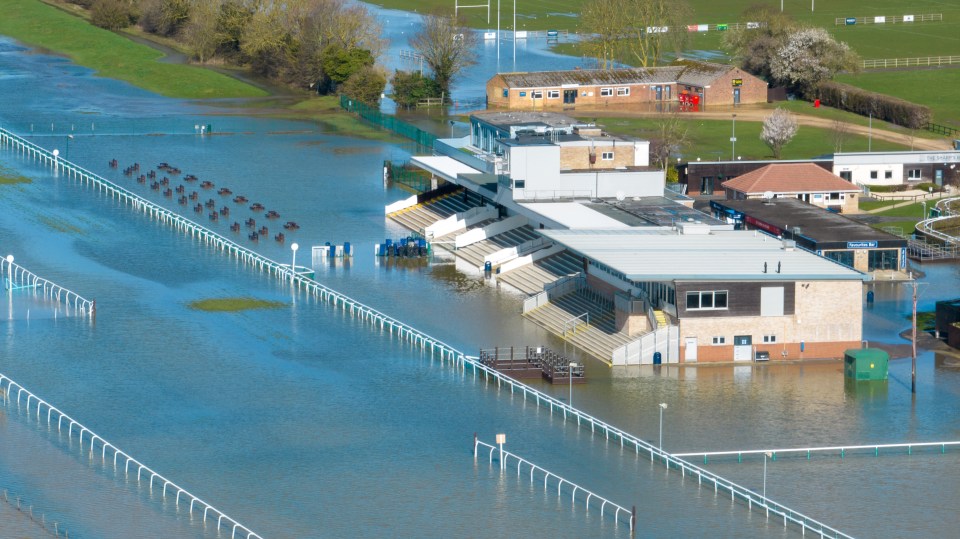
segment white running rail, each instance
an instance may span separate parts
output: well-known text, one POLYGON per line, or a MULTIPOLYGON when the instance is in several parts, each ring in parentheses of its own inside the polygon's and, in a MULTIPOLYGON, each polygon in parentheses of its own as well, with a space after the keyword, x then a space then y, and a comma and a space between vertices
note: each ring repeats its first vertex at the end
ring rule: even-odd
POLYGON ((10 291, 21 289, 31 290, 35 293, 40 292, 45 299, 54 300, 65 305, 68 310, 72 307, 78 312, 83 315, 95 316, 96 305, 95 300, 88 300, 69 290, 48 280, 38 276, 14 262, 2 260, 0 265, 7 267, 4 276, 4 288, 10 291))

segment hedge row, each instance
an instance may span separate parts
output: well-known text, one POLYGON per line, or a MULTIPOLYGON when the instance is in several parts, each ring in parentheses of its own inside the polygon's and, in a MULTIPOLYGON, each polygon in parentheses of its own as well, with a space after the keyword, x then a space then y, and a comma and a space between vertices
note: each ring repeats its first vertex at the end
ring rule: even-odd
POLYGON ((871 92, 858 87, 831 81, 819 84, 818 93, 821 102, 825 105, 856 113, 865 116, 873 115, 873 117, 912 129, 925 128, 931 119, 931 113, 928 107, 890 96, 871 92))

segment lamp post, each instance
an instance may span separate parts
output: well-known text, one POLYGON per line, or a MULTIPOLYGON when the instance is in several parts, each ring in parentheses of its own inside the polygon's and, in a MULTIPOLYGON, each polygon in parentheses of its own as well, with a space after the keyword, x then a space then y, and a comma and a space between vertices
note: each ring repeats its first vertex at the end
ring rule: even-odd
POLYGON ((299 244, 295 242, 291 244, 292 255, 291 272, 291 281, 293 282, 295 278, 296 274, 295 266, 296 258, 296 253, 299 248, 299 244))
POLYGON ((731 159, 732 162, 735 158, 736 153, 735 150, 736 137, 735 134, 735 126, 736 114, 732 114, 732 135, 730 140, 732 144, 731 159))
POLYGON ((505 434, 496 434, 496 443, 499 445, 500 467, 502 471, 505 467, 503 456, 503 446, 505 443, 505 434))
POLYGON ((667 403, 659 403, 659 415, 660 419, 659 426, 660 424, 659 431, 659 438, 658 449, 662 449, 663 412, 668 407, 667 403))
POLYGON ((573 371, 577 364, 576 362, 570 362, 568 367, 569 367, 568 373, 569 389, 568 403, 572 409, 572 387, 573 371))

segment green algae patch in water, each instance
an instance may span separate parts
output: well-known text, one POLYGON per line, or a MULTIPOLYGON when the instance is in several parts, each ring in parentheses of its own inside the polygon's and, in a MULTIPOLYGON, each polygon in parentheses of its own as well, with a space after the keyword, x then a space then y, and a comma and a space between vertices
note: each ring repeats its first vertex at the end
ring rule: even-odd
POLYGON ((237 298, 214 298, 194 301, 189 304, 190 309, 211 312, 237 312, 249 310, 264 309, 276 309, 288 306, 285 302, 269 301, 246 297, 239 297, 237 298))
POLYGON ((32 183, 31 179, 21 175, 19 175, 3 167, 0 167, 0 185, 6 185, 26 183, 32 183))

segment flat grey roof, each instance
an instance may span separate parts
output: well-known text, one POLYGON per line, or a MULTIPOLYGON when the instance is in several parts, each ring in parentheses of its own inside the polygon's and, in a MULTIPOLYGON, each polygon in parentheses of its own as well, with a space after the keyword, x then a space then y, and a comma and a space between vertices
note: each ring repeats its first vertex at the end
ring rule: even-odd
POLYGON ((782 242, 766 235, 748 231, 717 231, 701 235, 681 235, 674 231, 631 229, 611 230, 539 230, 541 234, 565 246, 572 251, 614 269, 633 281, 719 281, 740 280, 755 281, 812 280, 868 280, 867 276, 837 263, 799 249, 785 250, 782 242))
MULTIPOLYGON (((678 223, 697 221, 711 226, 726 224, 722 221, 717 219, 706 213, 688 207, 666 197, 651 196, 651 197, 628 198, 622 201, 614 199, 605 199, 600 202, 591 203, 586 205, 597 211, 623 222, 636 223, 632 226, 672 226, 678 223)), ((630 170, 655 170, 650 168, 634 167, 630 170)))
POLYGON ((590 124, 560 113, 550 112, 510 111, 495 111, 493 112, 481 112, 470 115, 472 117, 505 130, 511 127, 527 126, 540 126, 569 128, 571 126, 585 126, 590 124))
POLYGON ((845 243, 851 241, 865 241, 892 242, 898 245, 906 246, 906 240, 874 228, 837 213, 830 212, 823 208, 792 198, 776 198, 770 203, 759 199, 736 200, 716 200, 716 204, 727 207, 786 231, 793 231, 794 227, 800 227, 800 235, 811 239, 818 243, 845 243))

